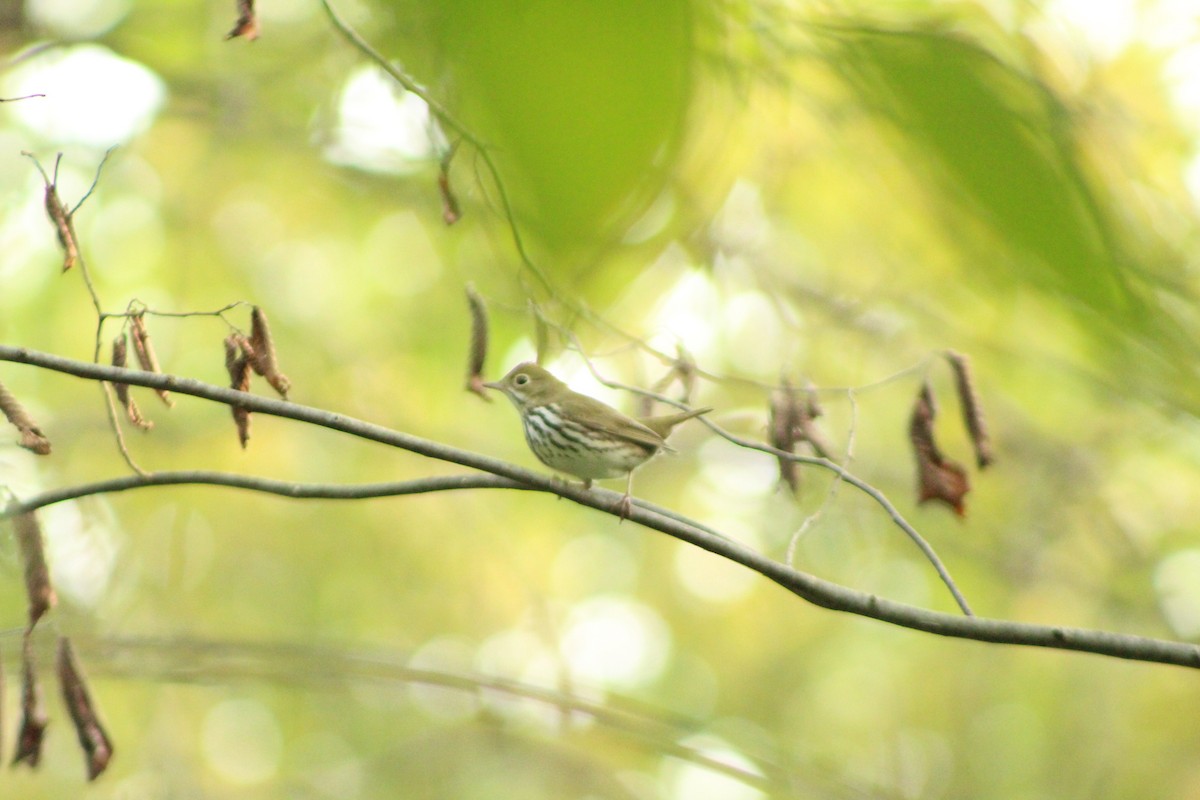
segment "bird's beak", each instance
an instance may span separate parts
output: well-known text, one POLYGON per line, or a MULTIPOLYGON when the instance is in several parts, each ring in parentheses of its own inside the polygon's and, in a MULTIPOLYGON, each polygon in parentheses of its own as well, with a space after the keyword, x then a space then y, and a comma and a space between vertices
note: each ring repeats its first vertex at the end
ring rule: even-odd
POLYGON ((501 383, 497 382, 483 382, 482 385, 486 388, 503 391, 501 383))

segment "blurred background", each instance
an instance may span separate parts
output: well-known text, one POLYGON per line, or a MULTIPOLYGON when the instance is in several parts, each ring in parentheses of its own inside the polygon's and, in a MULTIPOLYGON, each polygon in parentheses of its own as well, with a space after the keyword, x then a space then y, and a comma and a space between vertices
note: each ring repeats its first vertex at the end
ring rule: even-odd
MULTIPOLYGON (((0 0, 0 98, 0 122, 0 342, 91 360, 98 320, 78 269, 65 273, 30 152, 51 170, 68 206, 85 194, 107 149, 115 147, 74 226, 105 311, 210 312, 242 300, 267 310, 292 399, 537 468, 512 407, 462 392, 470 325, 463 289, 473 281, 493 321, 488 378, 535 354, 572 386, 632 412, 637 398, 597 384, 574 343, 605 377, 649 388, 669 373, 680 349, 704 371, 692 398, 732 433, 765 440, 769 391, 783 379, 816 387, 834 456, 885 493, 938 551, 979 615, 1185 639, 1200 637, 1200 367, 1196 297, 1200 223, 1200 11, 1184 0, 905 2, 443 0, 334 0, 338 13, 439 105, 405 91, 338 33, 318 0, 264 0, 258 40, 225 39, 238 14, 226 1, 0 0), (971 473, 966 516, 918 499, 907 426, 914 395, 927 378, 941 401, 937 441, 971 473), (997 453, 994 467, 976 472, 942 350, 969 354, 997 453), (451 188, 462 218, 449 227, 439 177, 451 188)), ((543 495, 492 490, 353 502, 287 500, 224 489, 176 486, 62 503, 40 513, 60 603, 36 633, 51 722, 41 768, 5 770, 0 782, 9 797, 345 797, 742 799, 765 797, 1200 797, 1199 676, 1178 668, 948 640, 813 608, 754 574, 671 539, 543 495), (70 635, 117 750, 109 771, 91 786, 51 676, 54 634, 70 635)), ((954 603, 920 553, 863 494, 805 467, 798 491, 779 486, 776 462, 688 424, 671 441, 680 453, 640 469, 634 490, 804 571, 896 600, 952 612, 954 603)), ((226 407, 180 396, 170 411, 149 391, 132 392, 154 430, 125 430, 134 459, 146 469, 217 469, 298 481, 348 483, 455 473, 458 468, 287 421, 257 416, 243 452, 226 407)), ((31 411, 55 447, 40 459, 0 436, 0 482, 18 497, 126 473, 96 385, 3 362, 0 379, 31 411)), ((164 371, 227 385, 221 339, 250 318, 244 305, 223 316, 146 317, 164 371)), ((20 634, 26 611, 17 548, 7 526, 0 537, 5 762, 17 727, 20 634)), ((107 320, 100 335, 102 361, 121 321, 107 320)))

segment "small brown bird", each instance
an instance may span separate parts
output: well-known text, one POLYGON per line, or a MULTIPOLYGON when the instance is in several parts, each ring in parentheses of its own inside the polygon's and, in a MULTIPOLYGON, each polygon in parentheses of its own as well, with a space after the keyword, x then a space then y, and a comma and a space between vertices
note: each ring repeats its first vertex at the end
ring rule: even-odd
POLYGON ((632 471, 661 451, 671 451, 665 440, 674 426, 686 420, 710 412, 711 408, 697 409, 668 415, 636 419, 629 417, 600 401, 572 390, 546 370, 530 361, 515 366, 501 381, 485 383, 486 387, 501 391, 510 399, 520 414, 527 443, 537 458, 552 469, 581 478, 588 489, 593 480, 628 476, 626 493, 618 505, 619 516, 626 517, 631 509, 632 471))

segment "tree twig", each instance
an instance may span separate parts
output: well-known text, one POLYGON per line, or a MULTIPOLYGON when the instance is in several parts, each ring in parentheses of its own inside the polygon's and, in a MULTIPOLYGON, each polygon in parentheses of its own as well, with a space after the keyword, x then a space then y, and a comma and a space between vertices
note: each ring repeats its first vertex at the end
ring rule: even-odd
MULTIPOLYGON (((1176 665, 1200 670, 1200 645, 1090 629, 1035 624, 946 613, 920 608, 849 588, 791 568, 733 540, 714 536, 697 526, 652 511, 636 505, 627 519, 745 566, 818 607, 849 613, 928 633, 997 644, 1010 644, 1089 653, 1124 659, 1176 665)), ((226 404, 245 406, 254 412, 309 423, 506 478, 530 489, 555 494, 611 516, 620 494, 603 488, 586 490, 496 459, 321 409, 244 393, 188 378, 114 367, 1 344, 0 361, 22 363, 91 380, 122 382, 154 389, 165 389, 226 404)), ((131 475, 128 480, 144 480, 131 475)))

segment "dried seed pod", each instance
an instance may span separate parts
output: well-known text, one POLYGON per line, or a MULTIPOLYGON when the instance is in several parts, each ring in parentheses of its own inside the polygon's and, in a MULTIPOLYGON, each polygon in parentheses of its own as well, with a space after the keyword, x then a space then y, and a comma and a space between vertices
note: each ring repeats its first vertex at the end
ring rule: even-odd
POLYGON ((44 614, 56 604, 56 595, 51 584, 45 556, 43 536, 34 511, 16 514, 12 519, 15 533, 24 566, 24 577, 29 607, 28 612, 30 629, 34 626, 44 614))
POLYGON ((39 455, 48 455, 51 451, 51 443, 34 421, 27 411, 13 395, 0 382, 0 410, 21 435, 18 445, 39 455))
MULTIPOLYGON (((249 390, 251 367, 248 351, 252 351, 244 336, 234 333, 224 339, 225 365, 230 376, 231 388, 244 392, 249 390)), ((247 445, 250 435, 250 411, 241 405, 231 405, 231 412, 237 428, 239 440, 243 450, 247 445)))
POLYGON ((972 441, 978 467, 984 469, 994 462, 994 455, 979 396, 974 383, 968 356, 954 351, 946 351, 945 356, 954 373, 956 388, 959 399, 965 426, 972 441))
POLYGON ((951 506, 960 517, 965 515, 964 497, 971 490, 966 471, 961 465, 944 457, 934 440, 933 421, 936 415, 936 402, 930 385, 925 381, 917 395, 910 420, 909 433, 918 469, 918 502, 923 503, 929 500, 937 500, 951 506))
POLYGON ((22 653, 22 685, 21 702, 22 716, 17 738, 16 750, 12 764, 24 763, 35 769, 40 761, 45 730, 49 720, 44 710, 41 690, 37 680, 30 636, 28 630, 24 637, 22 653))
MULTIPOLYGON (((111 363, 113 367, 124 368, 127 366, 127 335, 123 332, 113 340, 112 347, 111 363)), ((118 398, 122 403, 127 405, 129 388, 128 384, 114 382, 113 386, 118 398)))
POLYGON ((93 780, 104 772, 113 754, 112 743, 99 719, 69 641, 66 637, 60 637, 57 658, 57 672, 65 704, 69 711, 81 745, 87 757, 88 780, 93 780))
POLYGON ((483 372, 487 355, 489 336, 487 310, 484 300, 476 291, 473 285, 467 284, 466 295, 471 317, 471 332, 467 376, 465 388, 490 403, 492 398, 484 386, 483 372))
MULTIPOLYGON (((161 374, 161 369, 145 324, 144 314, 140 313, 129 318, 135 354, 142 369, 148 371, 161 374)), ((173 407, 174 402, 167 390, 163 389, 155 389, 156 393, 168 407, 173 407)))
POLYGON ((79 260, 79 249, 70 214, 61 200, 57 192, 56 183, 47 183, 45 187, 44 205, 47 213, 55 227, 56 233, 64 254, 63 272, 69 271, 79 260))
MULTIPOLYGON (((780 388, 772 392, 769 403, 769 438, 771 446, 788 453, 794 453, 797 440, 798 423, 798 402, 794 388, 785 377, 780 388)), ((786 483, 794 494, 800 487, 800 475, 796 461, 777 455, 781 483, 786 483)))
POLYGON ((442 205, 443 222, 448 226, 455 224, 462 216, 460 205, 456 195, 450 182, 448 160, 442 160, 437 179, 442 205))
MULTIPOLYGON (((128 384, 113 381, 112 385, 118 400, 126 411, 129 421, 136 426, 144 430, 148 430, 153 428, 154 423, 144 417, 135 401, 130 394, 130 388, 128 384)), ((112 346, 112 366, 123 368, 127 365, 127 336, 123 333, 114 339, 112 346)))
POLYGON ((255 13, 253 0, 237 0, 238 18, 233 29, 225 36, 226 40, 241 37, 251 42, 260 36, 260 30, 255 13))
POLYGON ((241 340, 241 346, 254 372, 264 377, 283 399, 287 400, 287 393, 291 386, 290 381, 279 369, 274 345, 265 313, 259 306, 253 306, 251 314, 251 335, 249 341, 241 340))

